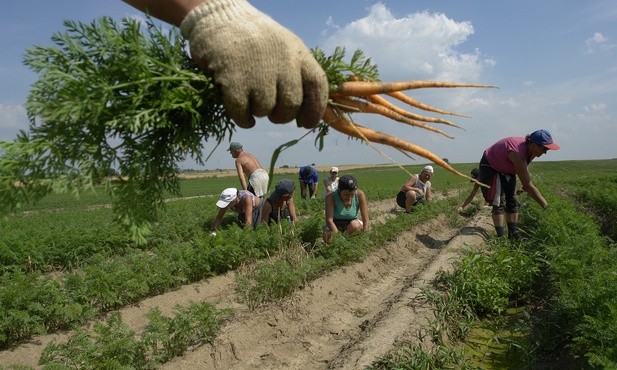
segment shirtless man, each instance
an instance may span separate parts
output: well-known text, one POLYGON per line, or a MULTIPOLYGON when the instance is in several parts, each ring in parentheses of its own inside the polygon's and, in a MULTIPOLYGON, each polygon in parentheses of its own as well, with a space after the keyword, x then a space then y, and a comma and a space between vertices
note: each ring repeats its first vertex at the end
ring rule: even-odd
POLYGON ((269 180, 269 175, 262 167, 259 161, 251 153, 245 152, 244 153, 242 144, 236 142, 232 142, 228 150, 235 160, 237 172, 242 188, 251 192, 261 198, 266 194, 269 180), (248 186, 247 182, 246 178, 248 178, 248 186))

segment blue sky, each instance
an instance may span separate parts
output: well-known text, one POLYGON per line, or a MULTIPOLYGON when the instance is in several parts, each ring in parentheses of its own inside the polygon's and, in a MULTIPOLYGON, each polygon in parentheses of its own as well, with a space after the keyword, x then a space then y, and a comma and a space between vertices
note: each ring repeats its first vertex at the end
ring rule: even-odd
MULTIPOLYGON (((542 160, 604 159, 617 157, 614 141, 617 135, 617 5, 615 1, 546 0, 540 1, 518 0, 490 1, 486 0, 428 1, 401 0, 389 1, 347 0, 324 1, 255 0, 252 4, 298 34, 310 48, 318 46, 330 53, 336 46, 344 46, 350 55, 354 49, 362 49, 379 67, 381 80, 443 80, 497 85, 500 89, 416 90, 408 94, 428 104, 470 116, 471 118, 446 117, 465 129, 440 127, 456 139, 451 139, 374 116, 355 116, 357 123, 401 137, 455 163, 477 162, 486 146, 505 136, 522 136, 540 128, 548 129, 562 149, 548 154, 542 160)), ((142 14, 119 0, 97 1, 69 0, 21 0, 4 3, 0 21, 0 140, 13 140, 18 129, 28 127, 23 104, 36 75, 21 64, 25 50, 35 45, 49 44, 52 33, 63 31, 62 21, 66 19, 88 22, 100 16, 123 17, 138 17, 142 14)), ((285 151, 277 164, 296 166, 312 163, 323 166, 362 163, 375 164, 389 161, 368 146, 332 131, 326 142, 326 148, 320 153, 313 143, 314 136, 310 135, 299 144, 285 151)), ((294 124, 274 125, 261 118, 252 130, 238 129, 231 140, 243 143, 246 150, 256 154, 264 166, 268 166, 272 152, 276 147, 305 133, 294 124)), ((214 153, 204 168, 187 161, 180 167, 198 169, 233 168, 233 161, 222 145, 214 153)), ((405 164, 426 163, 423 157, 413 161, 394 150, 378 145, 380 150, 398 162, 405 164)), ((214 147, 207 143, 205 153, 214 147)))

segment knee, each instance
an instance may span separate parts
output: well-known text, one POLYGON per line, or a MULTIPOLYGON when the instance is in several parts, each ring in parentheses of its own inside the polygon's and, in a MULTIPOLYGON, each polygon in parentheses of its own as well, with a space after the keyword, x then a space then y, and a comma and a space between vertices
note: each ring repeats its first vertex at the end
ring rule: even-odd
POLYGON ((505 214, 505 210, 503 206, 499 205, 501 206, 493 206, 492 209, 491 214, 496 216, 503 215, 505 214))
POLYGON ((363 225, 362 221, 356 219, 352 221, 351 221, 347 227, 346 230, 347 234, 354 234, 362 231, 363 229, 363 225))
POLYGON ((515 199, 509 199, 507 200, 505 209, 506 213, 517 213, 518 211, 518 201, 515 199))

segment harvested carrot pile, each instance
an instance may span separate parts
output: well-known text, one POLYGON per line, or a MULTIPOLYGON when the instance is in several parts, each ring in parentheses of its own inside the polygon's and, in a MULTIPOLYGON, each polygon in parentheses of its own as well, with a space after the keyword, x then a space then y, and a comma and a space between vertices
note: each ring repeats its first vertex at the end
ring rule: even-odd
MULTIPOLYGON (((118 23, 109 18, 101 18, 89 24, 65 21, 66 31, 52 36, 53 46, 37 46, 25 52, 24 63, 38 75, 25 104, 31 122, 28 131, 20 132, 14 142, 0 142, 0 209, 6 213, 36 201, 53 191, 78 192, 102 183, 112 196, 116 220, 131 230, 136 239, 143 240, 167 194, 177 195, 179 191, 178 163, 189 158, 200 164, 205 162, 202 153, 206 142, 218 144, 234 134, 235 126, 226 116, 216 87, 211 78, 203 74, 186 53, 186 43, 177 30, 163 31, 148 19, 144 25, 127 18, 118 23)), ((386 145, 421 156, 459 175, 466 177, 431 152, 395 137, 354 124, 349 115, 356 112, 378 114, 400 122, 450 136, 430 124, 457 126, 447 120, 414 114, 389 102, 382 94, 414 107, 442 114, 453 114, 414 101, 401 91, 410 89, 432 87, 491 87, 486 85, 416 82, 383 83, 378 81, 377 68, 358 51, 345 63, 343 49, 337 49, 332 56, 325 56, 321 50, 314 50, 314 55, 326 72, 331 86, 330 101, 318 135, 324 135, 332 128, 353 137, 386 145)))

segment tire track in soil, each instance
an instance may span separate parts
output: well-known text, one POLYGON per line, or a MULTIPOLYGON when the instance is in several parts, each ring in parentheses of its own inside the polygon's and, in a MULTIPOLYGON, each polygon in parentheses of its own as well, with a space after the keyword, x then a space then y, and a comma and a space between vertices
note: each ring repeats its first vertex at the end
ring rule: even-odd
MULTIPOLYGON (((151 308, 158 308, 164 315, 171 315, 177 306, 184 306, 193 301, 208 301, 220 307, 231 307, 236 311, 212 343, 189 349, 184 355, 162 365, 161 369, 351 369, 363 368, 404 340, 413 340, 432 316, 432 310, 417 298, 420 290, 431 283, 439 270, 449 269, 460 246, 482 244, 491 225, 490 214, 483 210, 460 229, 447 227, 446 215, 413 227, 391 242, 376 250, 363 261, 337 269, 309 283, 291 297, 250 311, 235 299, 235 271, 197 283, 187 285, 168 293, 145 299, 139 303, 119 310, 125 323, 138 333, 147 323, 145 315, 151 308)), ((67 341, 69 333, 57 333, 52 335, 38 336, 14 349, 0 352, 0 367, 18 363, 39 368, 38 361, 44 347, 52 341, 60 343, 67 341)), ((370 204, 371 219, 380 222, 394 215, 393 199, 370 204)))

